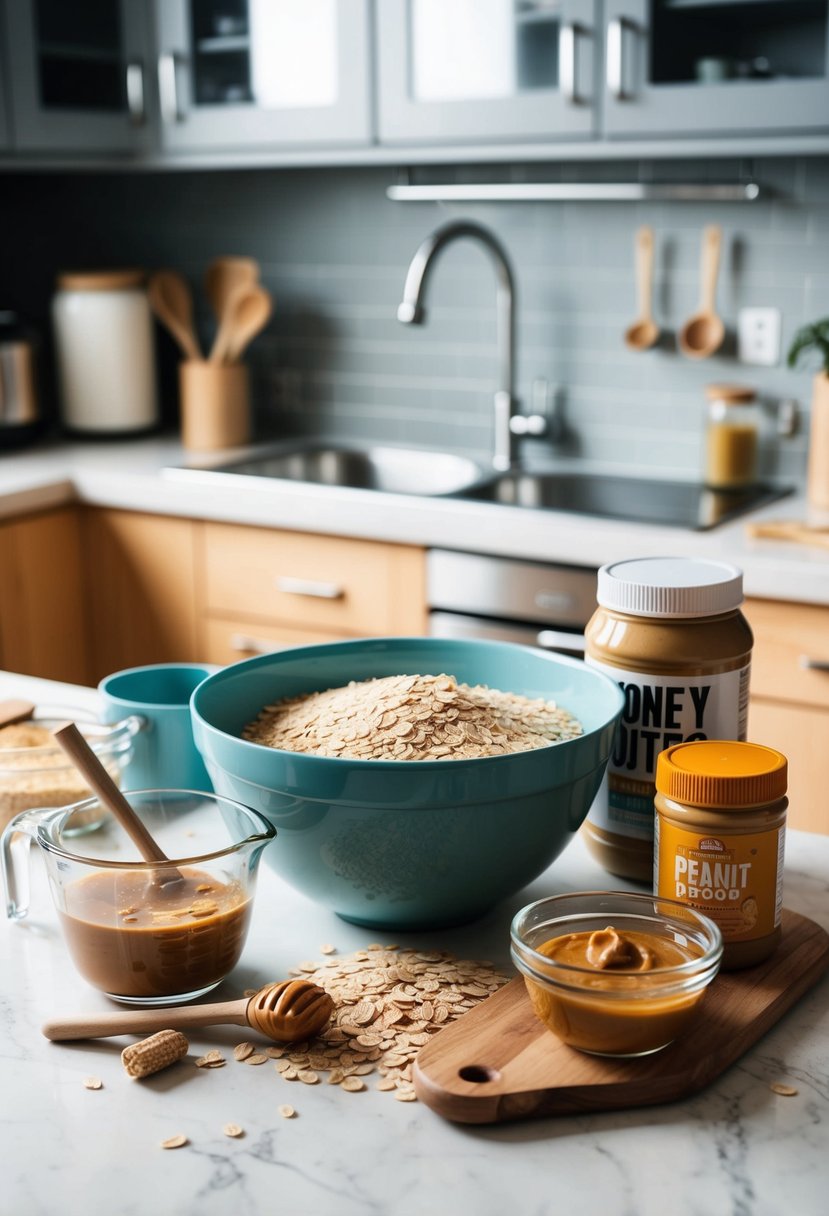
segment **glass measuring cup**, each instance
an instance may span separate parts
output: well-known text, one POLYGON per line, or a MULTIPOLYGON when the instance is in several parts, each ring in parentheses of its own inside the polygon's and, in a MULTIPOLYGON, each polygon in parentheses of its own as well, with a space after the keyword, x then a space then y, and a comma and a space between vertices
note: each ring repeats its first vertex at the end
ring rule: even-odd
POLYGON ((27 916, 29 904, 29 845, 33 838, 42 850, 52 896, 71 957, 82 976, 113 999, 128 1004, 159 1006, 194 999, 216 987, 238 962, 247 935, 260 855, 277 831, 261 814, 227 798, 188 790, 146 790, 128 792, 130 804, 170 861, 150 863, 143 860, 131 840, 111 815, 105 817, 98 831, 81 839, 66 829, 76 812, 100 809, 96 798, 65 807, 26 810, 11 821, 2 836, 2 866, 8 918, 18 920, 27 916))

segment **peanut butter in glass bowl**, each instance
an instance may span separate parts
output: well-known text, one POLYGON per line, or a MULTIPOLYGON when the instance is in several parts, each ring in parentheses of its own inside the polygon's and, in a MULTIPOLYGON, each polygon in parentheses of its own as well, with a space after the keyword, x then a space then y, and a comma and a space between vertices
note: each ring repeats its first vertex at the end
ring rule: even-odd
POLYGON ((618 892, 586 892, 547 898, 528 905, 515 916, 511 928, 511 955, 524 980, 535 1014, 553 1034, 571 1047, 590 1054, 617 1057, 634 1057, 655 1053, 682 1036, 698 1016, 705 991, 719 969, 723 946, 720 931, 712 920, 677 902, 647 895, 618 892))

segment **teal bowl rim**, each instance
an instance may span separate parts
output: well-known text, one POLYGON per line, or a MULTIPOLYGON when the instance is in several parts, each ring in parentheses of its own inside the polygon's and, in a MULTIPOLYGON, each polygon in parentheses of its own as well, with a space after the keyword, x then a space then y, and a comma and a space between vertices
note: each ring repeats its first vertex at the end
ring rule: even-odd
POLYGON ((517 643, 483 639, 445 639, 427 636, 408 635, 398 636, 379 635, 327 643, 317 643, 252 657, 224 667, 205 678, 194 690, 190 698, 191 715, 204 730, 229 740, 258 756, 269 753, 279 757, 311 761, 323 771, 345 769, 376 773, 384 770, 412 772, 413 762, 418 773, 444 772, 458 765, 472 766, 476 769, 523 756, 548 755, 563 744, 583 745, 616 724, 624 705, 624 695, 616 682, 603 672, 579 659, 517 643), (201 712, 199 701, 208 685, 212 687, 226 679, 234 678, 248 670, 266 666, 284 655, 301 660, 304 653, 319 656, 321 651, 338 654, 381 643, 417 649, 430 644, 445 644, 472 651, 478 648, 508 652, 519 651, 554 665, 590 673, 590 677, 605 685, 616 701, 616 708, 603 723, 580 735, 539 748, 502 755, 454 760, 389 760, 323 756, 316 753, 296 752, 253 742, 228 732, 210 722, 201 712))

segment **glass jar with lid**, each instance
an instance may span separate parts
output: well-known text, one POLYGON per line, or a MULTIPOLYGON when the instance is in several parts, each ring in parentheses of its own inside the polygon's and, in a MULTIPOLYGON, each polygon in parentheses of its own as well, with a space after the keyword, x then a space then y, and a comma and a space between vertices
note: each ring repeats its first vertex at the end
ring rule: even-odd
POLYGON ((706 387, 707 409, 704 479, 706 485, 713 489, 737 489, 755 484, 758 478, 758 460, 761 417, 755 389, 746 386, 727 384, 713 384, 706 387))
POLYGON ((53 309, 59 376, 62 422, 71 431, 117 435, 152 429, 159 421, 152 314, 144 285, 145 275, 141 270, 110 270, 106 271, 64 273, 58 277, 53 309))

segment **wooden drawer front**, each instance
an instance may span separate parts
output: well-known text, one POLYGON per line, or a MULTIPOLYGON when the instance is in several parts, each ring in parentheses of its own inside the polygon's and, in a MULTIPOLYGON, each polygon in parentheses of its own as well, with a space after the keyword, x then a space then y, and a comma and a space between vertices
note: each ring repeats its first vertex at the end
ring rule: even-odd
POLYGON ((829 748, 825 745, 829 735, 829 711, 767 702, 761 699, 752 699, 749 712, 748 737, 750 741, 774 747, 788 757, 789 810, 787 820, 789 827, 829 834, 829 803, 825 797, 829 785, 829 748))
POLYGON ((743 610, 752 628, 755 638, 752 660, 751 689, 753 695, 829 708, 829 608, 817 605, 791 604, 762 600, 749 600, 743 610), (812 668, 806 666, 807 661, 815 664, 812 668))
POLYGON ((416 548, 306 534, 269 531, 254 528, 208 524, 204 532, 207 611, 237 618, 278 622, 311 630, 333 630, 337 633, 356 635, 422 633, 425 628, 425 580, 423 551, 416 548))
POLYGON ((209 618, 204 623, 204 661, 225 666, 262 653, 274 652, 289 647, 316 644, 344 640, 341 635, 320 631, 312 631, 299 627, 277 626, 260 622, 252 626, 251 622, 220 618, 209 618))

